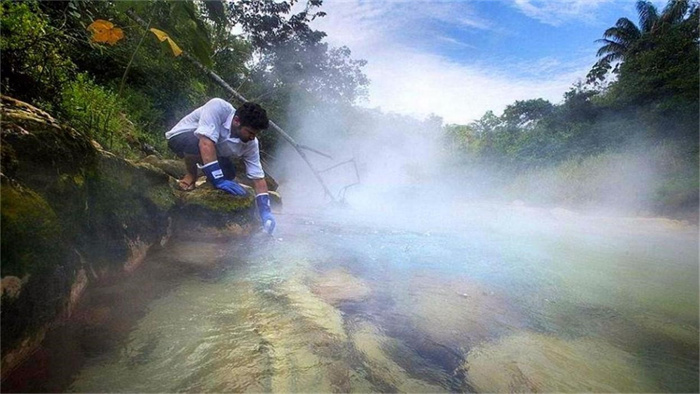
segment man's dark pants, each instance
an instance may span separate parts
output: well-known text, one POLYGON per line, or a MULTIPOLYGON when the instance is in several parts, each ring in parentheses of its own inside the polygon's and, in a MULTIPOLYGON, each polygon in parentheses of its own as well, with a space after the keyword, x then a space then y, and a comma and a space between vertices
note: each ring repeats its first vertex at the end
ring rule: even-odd
MULTIPOLYGON (((173 137, 168 140, 168 146, 171 151, 175 153, 178 157, 183 158, 187 155, 200 156, 199 145, 199 138, 192 132, 184 132, 173 137)), ((225 179, 232 180, 235 178, 235 166, 229 157, 222 157, 216 156, 219 163, 224 174, 225 179)), ((205 164, 201 162, 201 156, 198 164, 205 164)))

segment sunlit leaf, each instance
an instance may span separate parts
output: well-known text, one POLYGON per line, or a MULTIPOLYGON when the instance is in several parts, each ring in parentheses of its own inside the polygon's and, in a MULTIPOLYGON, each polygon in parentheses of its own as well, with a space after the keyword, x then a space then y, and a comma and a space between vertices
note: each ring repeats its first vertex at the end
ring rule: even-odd
POLYGON ((99 19, 91 23, 86 29, 92 33, 91 42, 106 43, 112 45, 124 38, 123 30, 114 26, 111 22, 99 19))
POLYGON ((155 34, 154 35, 162 42, 167 41, 170 46, 174 56, 179 56, 182 52, 182 51, 178 46, 168 35, 168 34, 160 30, 153 28, 148 29, 155 34))

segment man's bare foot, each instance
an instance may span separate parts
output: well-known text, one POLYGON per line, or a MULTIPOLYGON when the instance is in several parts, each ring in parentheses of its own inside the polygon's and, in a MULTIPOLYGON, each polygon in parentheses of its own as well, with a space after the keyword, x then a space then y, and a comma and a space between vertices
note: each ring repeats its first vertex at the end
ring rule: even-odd
POLYGON ((187 175, 183 178, 184 179, 178 180, 178 188, 182 191, 191 191, 195 189, 195 179, 187 175))

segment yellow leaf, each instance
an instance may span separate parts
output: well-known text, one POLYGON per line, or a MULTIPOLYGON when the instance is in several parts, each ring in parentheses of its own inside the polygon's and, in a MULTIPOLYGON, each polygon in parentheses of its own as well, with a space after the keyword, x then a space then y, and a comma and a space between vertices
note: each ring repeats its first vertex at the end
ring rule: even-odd
POLYGON ((173 53, 176 57, 180 55, 182 51, 178 46, 168 35, 168 34, 160 30, 153 28, 148 29, 155 34, 154 35, 162 42, 167 41, 170 46, 173 53))
POLYGON ((92 33, 91 42, 105 43, 113 45, 124 37, 122 29, 114 26, 111 22, 99 19, 91 23, 86 29, 92 33))

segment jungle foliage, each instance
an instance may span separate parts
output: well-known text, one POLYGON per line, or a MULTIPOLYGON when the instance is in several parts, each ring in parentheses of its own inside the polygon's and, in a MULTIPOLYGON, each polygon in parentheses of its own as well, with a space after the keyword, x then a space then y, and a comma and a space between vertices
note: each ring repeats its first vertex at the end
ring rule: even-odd
MULTIPOLYGON (((626 158, 632 151, 656 164, 661 184, 648 186, 657 189, 649 199, 657 213, 677 209, 697 209, 698 201, 699 76, 699 44, 700 8, 697 2, 682 0, 670 0, 661 13, 651 2, 639 0, 637 4, 639 25, 623 17, 602 35, 598 62, 592 67, 586 82, 578 81, 564 96, 563 102, 555 105, 541 98, 519 101, 507 106, 500 117, 489 110, 482 118, 467 125, 447 125, 443 128, 446 146, 461 168, 489 168, 496 171, 502 185, 512 185, 526 179, 541 178, 539 193, 543 195, 556 183, 569 189, 583 186, 567 175, 576 171, 580 180, 599 178, 605 166, 596 167, 593 163, 608 163, 610 158, 626 158)), ((539 202, 561 203, 561 194, 550 193, 539 202)), ((591 194, 598 184, 582 180, 590 184, 591 194)), ((578 198, 585 194, 578 190, 578 198)))
POLYGON ((444 129, 447 147, 465 160, 483 162, 511 168, 538 168, 574 158, 582 158, 634 144, 675 141, 684 146, 689 157, 697 156, 698 137, 699 35, 698 31, 700 10, 697 3, 681 0, 671 0, 661 14, 649 1, 638 1, 637 5, 640 15, 640 27, 622 17, 615 26, 604 33, 603 45, 598 53, 601 58, 593 67, 587 82, 577 82, 565 95, 562 103, 554 104, 542 99, 517 101, 506 108, 500 117, 489 111, 480 119, 467 125, 447 125, 444 129))
MULTIPOLYGON (((212 83, 188 61, 173 57, 167 42, 160 42, 125 15, 126 9, 132 9, 153 27, 167 34, 176 44, 213 70, 248 99, 260 102, 276 122, 285 127, 292 100, 304 100, 305 104, 312 106, 322 101, 349 106, 365 95, 368 81, 362 71, 365 61, 352 59, 349 48, 332 48, 322 41, 326 33, 312 29, 308 24, 315 18, 323 16, 321 0, 308 0, 301 11, 295 12, 298 1, 242 0, 234 2, 186 0, 110 1, 71 0, 58 2, 1 0, 1 92, 36 105, 55 114, 112 151, 131 157, 155 151, 167 153, 163 133, 189 111, 215 96, 233 101, 224 90, 212 83), (111 23, 124 34, 108 43, 95 41, 88 30, 97 19, 111 23)), ((263 133, 263 147, 271 150, 276 142, 274 133, 263 133)))

